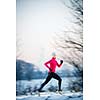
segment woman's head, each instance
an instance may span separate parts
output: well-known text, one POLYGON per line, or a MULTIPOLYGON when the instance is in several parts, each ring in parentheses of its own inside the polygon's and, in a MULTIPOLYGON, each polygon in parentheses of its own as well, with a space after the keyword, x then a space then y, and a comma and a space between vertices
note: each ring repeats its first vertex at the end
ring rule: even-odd
POLYGON ((54 58, 56 58, 56 53, 54 51, 52 54, 53 59, 54 58))

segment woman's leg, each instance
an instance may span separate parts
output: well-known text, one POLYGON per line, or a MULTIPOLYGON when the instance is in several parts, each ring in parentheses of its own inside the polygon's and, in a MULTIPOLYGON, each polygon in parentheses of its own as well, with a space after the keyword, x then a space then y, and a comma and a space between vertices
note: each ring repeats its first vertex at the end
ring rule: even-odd
POLYGON ((40 92, 42 88, 51 80, 52 76, 51 72, 50 74, 49 72, 48 75, 45 81, 43 82, 45 83, 42 83, 40 88, 39 89, 40 92))
POLYGON ((62 79, 55 73, 54 72, 52 77, 58 80, 59 91, 61 91, 61 85, 62 79))

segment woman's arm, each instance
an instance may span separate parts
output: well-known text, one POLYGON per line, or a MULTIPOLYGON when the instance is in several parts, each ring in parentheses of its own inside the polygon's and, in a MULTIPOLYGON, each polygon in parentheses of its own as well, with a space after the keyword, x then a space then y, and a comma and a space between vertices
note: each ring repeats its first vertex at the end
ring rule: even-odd
POLYGON ((60 66, 63 64, 63 60, 60 60, 60 64, 58 64, 57 60, 56 62, 58 67, 62 67, 60 66))
POLYGON ((47 65, 51 62, 51 61, 52 60, 48 61, 45 63, 43 64, 48 68, 49 68, 51 67, 47 65))

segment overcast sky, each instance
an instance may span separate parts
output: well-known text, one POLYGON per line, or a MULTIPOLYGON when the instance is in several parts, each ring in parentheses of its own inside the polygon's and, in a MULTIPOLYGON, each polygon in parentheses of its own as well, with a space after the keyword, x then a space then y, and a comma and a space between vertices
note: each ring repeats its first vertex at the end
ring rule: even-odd
POLYGON ((57 33, 61 32, 68 23, 67 20, 71 18, 70 17, 69 13, 65 7, 62 3, 61 0, 17 0, 16 3, 16 30, 17 40, 18 44, 22 44, 21 45, 17 45, 16 56, 18 56, 18 52, 20 52, 21 50, 22 54, 18 57, 21 59, 35 64, 39 66, 42 66, 45 61, 49 59, 52 52, 55 51, 52 45, 51 44, 53 35, 56 33, 57 33))

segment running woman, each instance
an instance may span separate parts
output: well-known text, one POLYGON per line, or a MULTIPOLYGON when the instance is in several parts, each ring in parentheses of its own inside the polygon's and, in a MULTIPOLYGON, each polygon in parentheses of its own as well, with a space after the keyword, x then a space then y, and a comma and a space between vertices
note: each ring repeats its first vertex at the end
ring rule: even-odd
POLYGON ((52 79, 50 78, 54 78, 58 80, 58 81, 59 90, 57 91, 61 91, 61 85, 62 79, 59 77, 61 76, 59 76, 55 73, 56 69, 56 66, 61 67, 62 63, 63 65, 63 60, 60 60, 60 64, 58 64, 58 62, 56 60, 56 54, 54 52, 52 55, 52 59, 48 61, 44 64, 49 70, 48 75, 45 81, 44 80, 44 84, 43 82, 38 90, 40 92, 45 85, 52 79))

